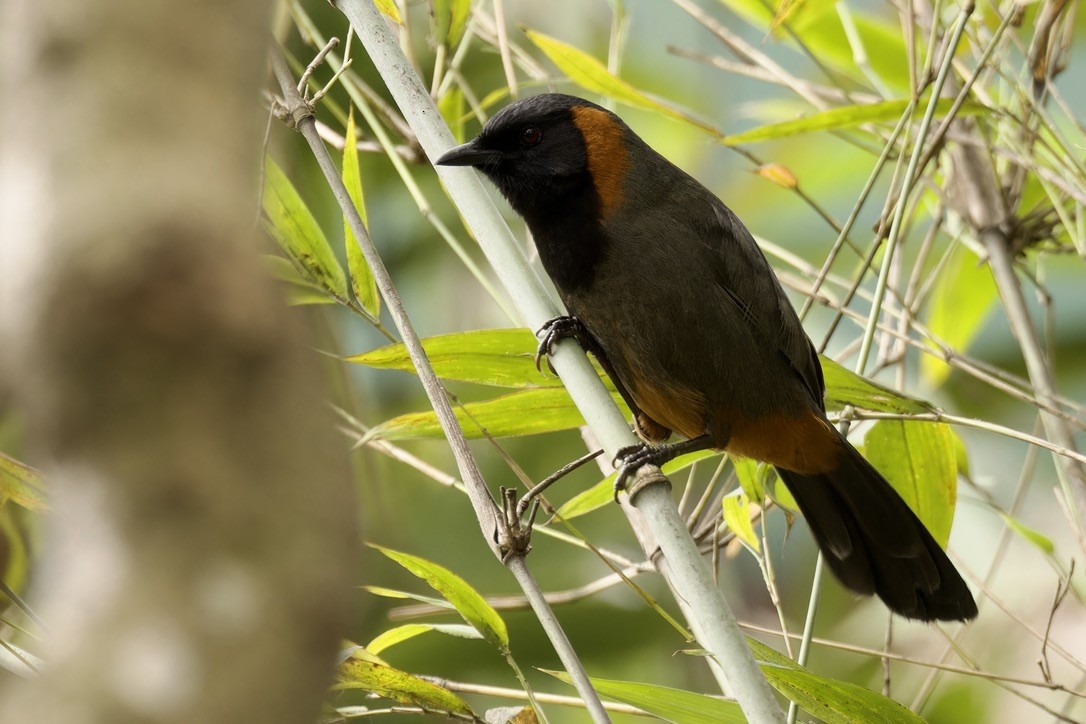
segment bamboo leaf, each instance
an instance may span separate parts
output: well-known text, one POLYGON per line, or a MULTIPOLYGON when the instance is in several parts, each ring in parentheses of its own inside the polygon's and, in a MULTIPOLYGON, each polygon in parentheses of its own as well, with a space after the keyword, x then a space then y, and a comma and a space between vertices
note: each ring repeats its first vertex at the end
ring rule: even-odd
POLYGON ((296 261, 312 281, 342 298, 347 298, 346 278, 324 235, 312 214, 280 167, 269 157, 266 162, 266 178, 263 196, 263 207, 270 232, 287 255, 296 261))
MULTIPOLYGON (((928 305, 926 323, 933 334, 956 351, 965 352, 977 335, 985 318, 994 306, 997 290, 989 267, 964 245, 958 245, 940 273, 928 305)), ((921 356, 921 368, 927 380, 934 386, 942 384, 950 374, 951 368, 947 363, 935 356, 926 354, 921 356)))
POLYGON ((356 652, 338 667, 338 682, 333 689, 361 689, 402 704, 421 707, 430 710, 450 712, 463 716, 473 717, 474 713, 467 703, 449 690, 380 662, 372 660, 356 652))
POLYGON ((754 639, 747 638, 748 645, 771 686, 816 718, 828 724, 868 724, 872 722, 891 724, 923 724, 923 719, 894 700, 857 685, 817 675, 800 666, 784 655, 754 639))
MULTIPOLYGON (((494 437, 523 436, 572 429, 584 424, 583 418, 564 388, 545 388, 516 392, 486 401, 469 403, 453 408, 467 438, 474 439, 485 438, 484 430, 494 437)), ((363 439, 415 439, 419 438, 440 439, 443 433, 435 413, 431 410, 403 415, 382 423, 369 431, 363 439)), ((629 412, 616 392, 611 395, 627 416, 629 412)))
POLYGON ((402 25, 404 24, 394 0, 375 0, 375 4, 380 12, 397 24, 402 25))
MULTIPOLYGON (((767 141, 811 132, 842 129, 870 123, 885 123, 898 121, 911 102, 908 98, 875 103, 846 106, 811 114, 802 118, 766 125, 741 133, 727 136, 722 142, 726 145, 735 145, 767 141)), ((959 116, 977 115, 988 110, 982 104, 967 101, 958 112, 959 116)), ((951 97, 937 101, 936 112, 937 117, 945 116, 955 101, 951 97)))
POLYGON ((449 127, 458 143, 463 143, 465 139, 465 107, 463 91, 459 85, 453 85, 440 99, 438 103, 439 111, 449 127))
POLYGON ((928 402, 907 396, 857 374, 847 369, 828 358, 820 355, 820 361, 826 385, 826 406, 828 410, 841 410, 847 405, 873 411, 903 413, 920 413, 933 412, 937 409, 928 402))
POLYGON ((884 420, 876 423, 865 435, 865 456, 888 480, 925 525, 939 544, 945 548, 949 538, 956 502, 957 480, 956 455, 948 424, 916 421, 884 420))
POLYGON ((581 50, 547 35, 528 29, 524 29, 525 34, 572 82, 592 93, 597 93, 635 107, 656 111, 676 119, 699 126, 704 130, 710 130, 706 126, 698 124, 678 111, 656 100, 627 82, 612 74, 602 62, 581 50))
MULTIPOLYGON (((688 691, 643 683, 589 677, 593 687, 602 696, 639 708, 664 720, 681 724, 744 724, 746 720, 738 704, 734 702, 688 691)), ((570 685, 571 678, 564 672, 542 669, 540 670, 570 685)))
MULTIPOLYGON (((348 269, 354 294, 360 305, 376 318, 380 313, 380 299, 375 280, 345 215, 344 217, 344 241, 348 269)), ((365 206, 357 145, 357 135, 352 108, 347 121, 342 167, 342 176, 349 195, 364 224, 368 226, 367 211, 365 206)))
POLYGON ((45 512, 49 510, 49 506, 42 476, 39 471, 0 452, 0 505, 10 501, 25 508, 38 512, 45 512))
POLYGON ((422 634, 434 631, 461 638, 476 639, 482 639, 481 635, 473 626, 458 624, 409 623, 388 630, 382 633, 369 642, 364 648, 371 653, 376 655, 393 646, 416 637, 422 634))
POLYGON ((1019 535, 1045 553, 1051 555, 1054 551, 1054 544, 1052 540, 1038 531, 1024 524, 1015 518, 1001 512, 1001 516, 1007 525, 1019 535))
POLYGON ((470 13, 471 0, 433 0, 432 4, 434 36, 436 43, 451 46, 455 46, 462 38, 470 13))
POLYGON ((754 530, 750 517, 750 501, 745 493, 740 491, 738 495, 727 495, 722 499, 723 515, 724 521, 728 527, 739 539, 756 553, 760 553, 760 540, 754 530))
POLYGON ((387 598, 409 600, 414 600, 418 602, 438 607, 453 610, 453 606, 445 600, 413 593, 401 591, 379 586, 365 585, 360 588, 376 595, 387 598))
MULTIPOLYGON (((422 340, 423 346, 439 378, 496 386, 520 388, 561 387, 561 381, 555 376, 541 374, 534 366, 535 337, 528 329, 496 329, 472 331, 432 337, 422 340)), ((372 351, 343 358, 348 362, 384 369, 394 369, 416 372, 404 344, 392 344, 372 351)))
MULTIPOLYGON (((556 511, 556 516, 567 520, 580 516, 604 506, 613 501, 614 497, 614 482, 617 476, 617 472, 610 475, 569 500, 556 511)), ((661 466, 662 472, 666 475, 670 475, 687 468, 697 461, 720 454, 714 451, 708 450, 695 452, 677 458, 661 466)))
POLYGON ((503 652, 508 650, 509 639, 505 623, 495 610, 486 602, 484 598, 463 579, 447 569, 428 560, 375 545, 369 544, 374 548, 402 566, 413 574, 424 580, 455 608, 459 614, 489 642, 503 652))

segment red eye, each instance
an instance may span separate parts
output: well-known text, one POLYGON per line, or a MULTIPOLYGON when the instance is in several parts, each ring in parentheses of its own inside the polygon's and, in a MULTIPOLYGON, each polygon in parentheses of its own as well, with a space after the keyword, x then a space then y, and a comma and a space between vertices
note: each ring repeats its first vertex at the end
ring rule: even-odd
POLYGON ((536 145, 540 141, 542 134, 539 128, 533 127, 527 127, 522 131, 521 140, 522 144, 528 147, 536 145))

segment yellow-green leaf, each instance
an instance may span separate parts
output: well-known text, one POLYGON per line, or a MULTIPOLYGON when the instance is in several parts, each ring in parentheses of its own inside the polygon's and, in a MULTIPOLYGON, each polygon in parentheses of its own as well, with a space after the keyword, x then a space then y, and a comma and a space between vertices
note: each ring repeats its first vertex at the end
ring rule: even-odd
POLYGON ((0 505, 10 501, 30 510, 44 512, 49 509, 43 480, 39 471, 0 452, 0 505))
MULTIPOLYGON (((345 215, 344 217, 344 237, 347 265, 354 294, 360 305, 375 317, 380 315, 380 297, 378 293, 375 280, 345 215)), ((364 224, 368 224, 366 207, 364 199, 357 146, 357 133, 352 109, 348 116, 345 139, 342 168, 342 177, 348 193, 364 224)))
POLYGON ((447 569, 431 561, 407 554, 371 544, 371 546, 402 566, 413 574, 424 580, 457 610, 457 612, 489 642, 503 652, 508 650, 509 639, 505 623, 495 610, 486 602, 484 598, 463 579, 447 569))
MULTIPOLYGON (((528 329, 497 329, 472 331, 432 337, 422 340, 423 347, 439 378, 496 386, 521 388, 560 387, 562 382, 554 375, 545 375, 535 368, 534 353, 537 344, 535 336, 528 329)), ((348 362, 384 369, 394 369, 416 372, 405 345, 398 343, 344 358, 348 362)))
POLYGON ((323 233, 312 214, 280 167, 269 157, 266 161, 266 176, 263 197, 263 207, 270 232, 287 255, 297 262, 313 282, 343 298, 347 295, 346 278, 323 233))
MULTIPOLYGON (((570 499, 556 511, 556 517, 560 517, 568 520, 605 506, 614 499, 614 483, 617 473, 612 474, 570 499)), ((670 475, 689 467, 698 461, 721 453, 707 450, 692 453, 679 457, 661 466, 661 471, 666 475, 670 475)))
POLYGON ((353 653, 338 669, 338 681, 334 689, 359 689, 371 692, 381 697, 407 705, 422 707, 429 710, 450 712, 463 716, 474 717, 474 712, 465 701, 449 690, 390 666, 353 653))
MULTIPOLYGON (((932 334, 957 352, 965 352, 980 331, 981 325, 994 305, 997 292, 990 268, 981 262, 976 255, 963 245, 958 245, 941 271, 927 307, 926 323, 932 334)), ((921 358, 921 369, 929 382, 934 386, 940 385, 949 375, 952 368, 941 359, 933 355, 923 354, 921 358)))
POLYGON ((697 125, 704 130, 709 130, 706 126, 697 123, 676 110, 652 98, 627 82, 610 73, 604 64, 594 57, 568 44, 547 35, 528 29, 523 30, 531 41, 573 82, 590 92, 600 94, 632 106, 657 111, 673 118, 697 125))
POLYGON ((395 3, 394 0, 375 0, 375 4, 380 12, 397 24, 403 25, 403 20, 395 3))
MULTIPOLYGON (((689 691, 642 683, 589 677, 593 687, 602 696, 639 708, 664 720, 681 724, 743 724, 747 721, 737 703, 689 691)), ((563 672, 540 669, 544 672, 567 683, 572 683, 569 675, 563 672)))
POLYGON ((919 421, 884 420, 877 423, 866 433, 864 449, 866 457, 888 480, 925 525, 939 544, 945 547, 949 538, 956 503, 957 481, 957 470, 955 449, 948 424, 919 421))
POLYGON ((369 642, 364 648, 371 653, 376 655, 393 646, 428 632, 434 631, 461 638, 478 639, 482 638, 481 634, 472 626, 459 624, 443 624, 409 623, 388 630, 382 633, 369 642))
POLYGON ((1052 540, 1038 531, 1024 524, 1015 518, 1001 512, 1001 516, 1007 525, 1019 535, 1045 553, 1051 555, 1054 551, 1054 544, 1052 540))
POLYGON ((435 41, 439 44, 456 45, 462 37, 470 15, 471 0, 433 0, 432 6, 434 35, 435 41))
POLYGON ((736 495, 727 495, 722 499, 723 515, 724 521, 730 530, 744 543, 756 553, 760 553, 760 540, 754 530, 750 517, 751 513, 750 502, 746 494, 741 491, 736 495))
POLYGON ((459 85, 453 85, 439 100, 438 107, 439 111, 452 132, 454 137, 458 143, 463 143, 465 139, 464 125, 465 119, 465 108, 463 91, 459 85))
POLYGON ((927 402, 905 395, 859 375, 847 369, 821 354, 819 358, 825 380, 826 390, 826 406, 828 410, 841 410, 847 405, 872 411, 906 413, 918 413, 933 412, 936 408, 927 402))
MULTIPOLYGON (((802 118, 766 125, 741 133, 729 135, 721 141, 727 145, 735 145, 767 141, 805 133, 848 128, 869 123, 885 123, 898 121, 910 103, 910 99, 900 99, 867 104, 845 106, 811 114, 802 118)), ((959 116, 977 115, 988 110, 982 104, 967 101, 958 112, 959 116)), ((936 114, 939 118, 947 114, 954 102, 954 98, 944 98, 937 101, 936 114)))
POLYGON ((407 600, 412 600, 422 603, 441 608, 453 609, 452 605, 443 599, 407 592, 397 590, 379 586, 365 585, 360 588, 376 595, 387 598, 407 600))
MULTIPOLYGON (((484 430, 494 437, 524 436, 577 428, 585 423, 565 388, 555 387, 520 391, 489 400, 453 407, 467 438, 474 439, 485 437, 484 430)), ((445 436, 435 414, 432 410, 402 415, 387 421, 370 430, 364 439, 410 439, 425 438, 438 439, 445 436)), ((626 415, 630 414, 618 394, 613 392, 612 397, 626 415)))

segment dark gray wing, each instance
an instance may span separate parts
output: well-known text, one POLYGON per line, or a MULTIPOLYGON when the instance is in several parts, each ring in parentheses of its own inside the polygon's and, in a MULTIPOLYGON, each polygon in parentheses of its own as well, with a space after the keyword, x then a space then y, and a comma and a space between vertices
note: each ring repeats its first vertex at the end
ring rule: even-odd
POLYGON ((764 255, 748 230, 733 212, 713 196, 714 221, 699 235, 712 247, 713 273, 715 279, 758 338, 774 340, 780 352, 804 384, 819 409, 824 409, 824 380, 817 354, 784 290, 764 255))

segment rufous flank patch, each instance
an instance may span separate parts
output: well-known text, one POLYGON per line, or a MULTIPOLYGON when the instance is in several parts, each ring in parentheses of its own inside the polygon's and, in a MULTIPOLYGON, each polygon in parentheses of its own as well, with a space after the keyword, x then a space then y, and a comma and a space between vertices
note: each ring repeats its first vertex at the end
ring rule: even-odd
POLYGON ((601 219, 605 219, 618 209, 624 199, 622 187, 629 164, 627 151, 623 141, 623 129, 609 113, 595 108, 580 106, 572 108, 573 122, 584 138, 589 169, 599 198, 601 219))

